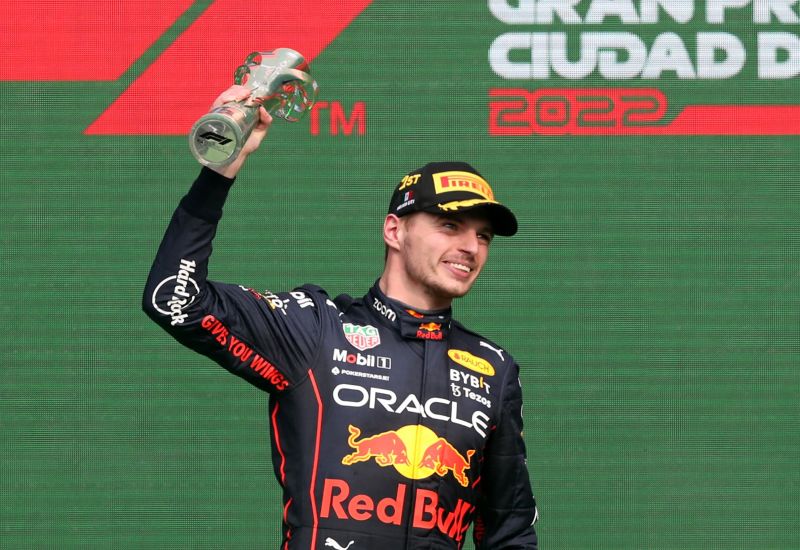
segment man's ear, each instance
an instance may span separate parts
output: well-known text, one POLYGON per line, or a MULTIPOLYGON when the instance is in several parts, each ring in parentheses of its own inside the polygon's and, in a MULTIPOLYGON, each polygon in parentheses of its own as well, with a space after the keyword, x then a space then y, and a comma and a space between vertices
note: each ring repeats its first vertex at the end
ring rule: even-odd
POLYGON ((404 229, 402 220, 397 216, 393 214, 388 214, 384 220, 383 235, 384 241, 387 247, 395 250, 399 250, 404 236, 404 229))

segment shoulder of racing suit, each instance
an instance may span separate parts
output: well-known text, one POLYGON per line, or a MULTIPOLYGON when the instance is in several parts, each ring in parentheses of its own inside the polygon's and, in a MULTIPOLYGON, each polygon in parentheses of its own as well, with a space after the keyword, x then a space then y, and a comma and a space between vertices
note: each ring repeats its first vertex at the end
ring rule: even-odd
POLYGON ((466 334, 467 337, 471 337, 479 342, 479 346, 491 352, 499 358, 501 362, 513 362, 513 359, 509 353, 503 348, 491 340, 479 333, 467 327, 460 322, 452 318, 452 326, 459 331, 466 334))
POLYGON ((451 360, 480 375, 487 375, 494 378, 500 382, 500 403, 506 398, 506 388, 509 383, 519 384, 519 368, 513 356, 496 343, 453 319, 451 325, 450 349, 448 353, 451 360), (455 348, 467 347, 465 350, 455 348))

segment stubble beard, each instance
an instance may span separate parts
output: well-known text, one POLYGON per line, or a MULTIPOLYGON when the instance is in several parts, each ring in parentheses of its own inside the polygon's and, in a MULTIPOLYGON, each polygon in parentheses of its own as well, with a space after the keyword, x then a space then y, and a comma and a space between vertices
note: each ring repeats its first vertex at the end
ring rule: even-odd
POLYGON ((408 277, 428 296, 437 300, 448 301, 462 297, 467 294, 473 284, 474 280, 460 284, 450 281, 443 280, 437 269, 438 265, 434 264, 429 271, 426 271, 416 264, 413 263, 407 267, 408 277))

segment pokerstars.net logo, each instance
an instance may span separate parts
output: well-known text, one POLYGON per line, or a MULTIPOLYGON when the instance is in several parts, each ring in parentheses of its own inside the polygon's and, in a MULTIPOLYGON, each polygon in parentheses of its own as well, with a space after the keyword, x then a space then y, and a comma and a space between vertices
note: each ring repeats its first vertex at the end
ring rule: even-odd
POLYGON ((787 94, 769 98, 774 82, 792 79, 800 75, 800 36, 796 33, 800 19, 797 0, 488 0, 490 15, 507 26, 507 31, 494 38, 487 55, 492 73, 514 85, 489 89, 489 134, 493 136, 576 135, 800 135, 800 105, 788 105, 787 94), (706 97, 715 97, 714 90, 742 89, 743 79, 748 89, 759 89, 758 104, 687 104, 670 103, 671 90, 698 90, 706 97), (609 82, 597 87, 597 81, 609 82))

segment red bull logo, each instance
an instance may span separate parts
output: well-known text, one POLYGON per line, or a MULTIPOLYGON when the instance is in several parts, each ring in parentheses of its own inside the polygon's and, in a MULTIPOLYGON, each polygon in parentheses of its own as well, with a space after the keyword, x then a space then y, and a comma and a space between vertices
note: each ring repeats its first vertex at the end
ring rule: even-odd
POLYGON ((386 525, 402 526, 408 522, 415 529, 431 530, 436 529, 457 542, 462 541, 471 522, 474 505, 460 498, 456 502, 454 508, 446 508, 440 504, 438 494, 434 491, 418 488, 410 496, 412 502, 408 516, 403 516, 409 492, 406 484, 398 483, 397 488, 392 494, 377 496, 369 494, 353 493, 352 487, 346 480, 327 478, 324 482, 320 514, 321 518, 335 518, 341 520, 367 521, 376 520, 386 525))
POLYGON ((469 483, 468 471, 470 467, 470 460, 476 451, 468 449, 464 456, 447 440, 426 427, 419 425, 411 425, 361 438, 361 431, 357 426, 349 425, 348 445, 355 450, 342 458, 342 464, 349 465, 374 459, 377 464, 382 467, 393 466, 399 474, 410 479, 424 479, 434 474, 444 477, 451 473, 462 487, 466 487, 469 483))
POLYGON ((444 337, 441 331, 442 325, 438 323, 429 322, 427 323, 421 323, 417 331, 416 337, 422 339, 436 340, 440 340, 444 337))
POLYGON ((469 480, 465 472, 469 467, 469 462, 475 451, 473 450, 467 450, 465 457, 445 439, 440 437, 436 442, 427 448, 419 464, 420 468, 432 468, 439 476, 446 476, 448 471, 452 471, 454 476, 459 483, 464 487, 468 486, 469 480))
POLYGON ((349 424, 348 428, 350 435, 347 442, 355 451, 342 459, 342 464, 347 465, 367 461, 374 457, 379 465, 383 467, 396 464, 408 464, 408 458, 404 441, 393 430, 360 439, 361 429, 349 424))

